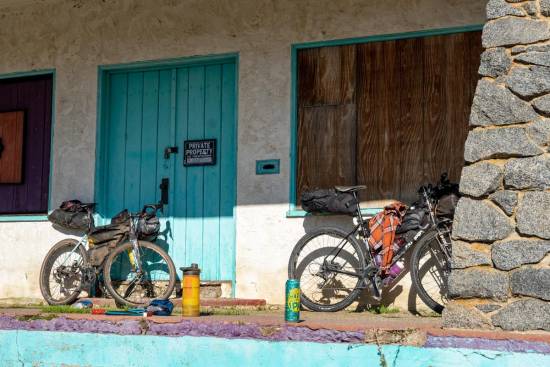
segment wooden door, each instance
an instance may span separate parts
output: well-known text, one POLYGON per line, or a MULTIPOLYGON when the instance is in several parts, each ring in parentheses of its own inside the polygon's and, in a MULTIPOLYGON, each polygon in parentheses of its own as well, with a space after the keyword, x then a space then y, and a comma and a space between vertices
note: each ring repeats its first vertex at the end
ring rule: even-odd
POLYGON ((236 200, 236 107, 236 66, 234 60, 219 63, 113 73, 109 75, 108 91, 109 95, 108 110, 104 140, 105 160, 103 168, 105 173, 100 204, 103 218, 110 218, 125 207, 134 212, 145 204, 159 202, 161 198, 160 186, 164 178, 169 182, 169 202, 165 209, 162 221, 162 234, 157 242, 166 247, 177 267, 198 263, 202 270, 201 278, 208 280, 232 280, 235 266, 235 224, 233 212, 236 200), (186 167, 183 163, 184 141, 214 138, 217 142, 216 165, 186 167), (178 152, 166 155, 166 148, 177 147, 178 152))

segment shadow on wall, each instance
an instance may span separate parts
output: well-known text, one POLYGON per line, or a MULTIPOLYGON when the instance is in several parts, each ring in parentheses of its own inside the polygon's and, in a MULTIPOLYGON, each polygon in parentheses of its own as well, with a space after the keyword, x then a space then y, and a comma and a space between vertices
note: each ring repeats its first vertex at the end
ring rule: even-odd
MULTIPOLYGON (((410 272, 411 248, 404 257, 405 268, 401 274, 388 286, 384 288, 381 301, 378 301, 373 298, 368 290, 363 291, 355 304, 356 305, 354 310, 359 312, 364 311, 376 305, 380 305, 389 306, 395 303, 397 298, 405 292, 408 292, 407 310, 413 313, 419 313, 417 305, 422 303, 416 291, 413 286, 408 284, 403 285, 404 281, 408 276, 410 272)), ((309 215, 304 218, 303 226, 306 234, 311 233, 317 229, 331 227, 343 230, 350 233, 355 227, 352 217, 340 215, 336 216, 323 216, 309 215)))

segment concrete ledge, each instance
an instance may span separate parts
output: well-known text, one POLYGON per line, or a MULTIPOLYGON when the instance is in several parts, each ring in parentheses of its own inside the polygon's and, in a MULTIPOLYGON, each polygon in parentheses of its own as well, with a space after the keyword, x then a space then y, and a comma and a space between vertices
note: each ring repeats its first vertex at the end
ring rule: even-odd
POLYGON ((300 343, 284 341, 272 342, 263 340, 229 339, 205 337, 180 337, 119 335, 10 330, 0 332, 0 365, 5 366, 64 365, 97 367, 101 366, 120 367, 130 365, 134 367, 159 365, 172 366, 190 365, 197 366, 278 366, 294 365, 299 360, 302 367, 330 365, 337 361, 338 365, 354 366, 359 365, 372 365, 401 367, 448 366, 497 366, 550 365, 550 355, 539 353, 523 353, 461 348, 428 348, 394 345, 384 345, 368 344, 357 346, 344 343, 316 343, 308 342, 300 343), (99 354, 97 347, 102 346, 99 354))

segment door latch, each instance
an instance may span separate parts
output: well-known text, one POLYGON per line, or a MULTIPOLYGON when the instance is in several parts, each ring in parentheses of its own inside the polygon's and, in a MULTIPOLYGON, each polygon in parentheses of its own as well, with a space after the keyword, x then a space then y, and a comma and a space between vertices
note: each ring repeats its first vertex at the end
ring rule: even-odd
POLYGON ((2 138, 0 138, 0 158, 2 157, 2 153, 3 153, 5 147, 4 146, 2 140, 2 138))
POLYGON ((164 159, 168 159, 170 158, 170 154, 176 154, 179 152, 179 148, 176 146, 172 147, 169 147, 165 148, 164 153, 164 159))
POLYGON ((162 178, 161 183, 159 187, 161 191, 161 195, 160 204, 167 205, 169 200, 168 198, 169 196, 169 178, 162 178))

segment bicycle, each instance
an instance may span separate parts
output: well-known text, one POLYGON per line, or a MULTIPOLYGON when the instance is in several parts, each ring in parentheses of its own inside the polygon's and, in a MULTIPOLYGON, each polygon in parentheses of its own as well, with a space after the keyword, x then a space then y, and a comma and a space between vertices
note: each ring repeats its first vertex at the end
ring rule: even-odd
MULTIPOLYGON (((288 267, 288 275, 290 279, 300 279, 301 304, 312 311, 325 312, 334 312, 346 308, 359 298, 362 291, 369 289, 376 300, 380 300, 385 278, 375 252, 369 246, 367 240, 370 234, 368 223, 363 216, 357 195, 358 191, 366 189, 366 186, 337 186, 334 190, 338 193, 350 193, 354 195, 356 206, 354 217, 355 227, 350 233, 338 228, 324 227, 303 236, 296 245, 290 257, 288 267)), ((424 186, 419 190, 420 200, 410 207, 425 213, 423 224, 416 229, 397 235, 395 239, 404 243, 394 255, 390 267, 401 261, 412 247, 410 270, 413 286, 421 300, 435 312, 441 313, 447 301, 447 281, 450 271, 452 218, 438 215, 435 210, 439 200, 444 194, 457 190, 456 185, 450 184, 444 173, 438 186, 424 186)))
POLYGON ((172 294, 176 281, 176 269, 169 255, 159 245, 146 241, 156 237, 160 225, 156 216, 157 212, 163 208, 162 204, 146 204, 140 212, 132 213, 125 210, 115 217, 109 225, 95 227, 93 214, 96 203, 84 204, 79 203, 79 210, 85 213, 88 227, 81 239, 65 239, 60 241, 51 248, 43 261, 40 272, 40 290, 45 300, 51 305, 63 305, 73 303, 82 291, 94 287, 97 280, 102 280, 103 291, 112 297, 117 305, 142 306, 148 304, 151 299, 166 299, 172 294), (152 222, 154 229, 149 228, 152 222))

